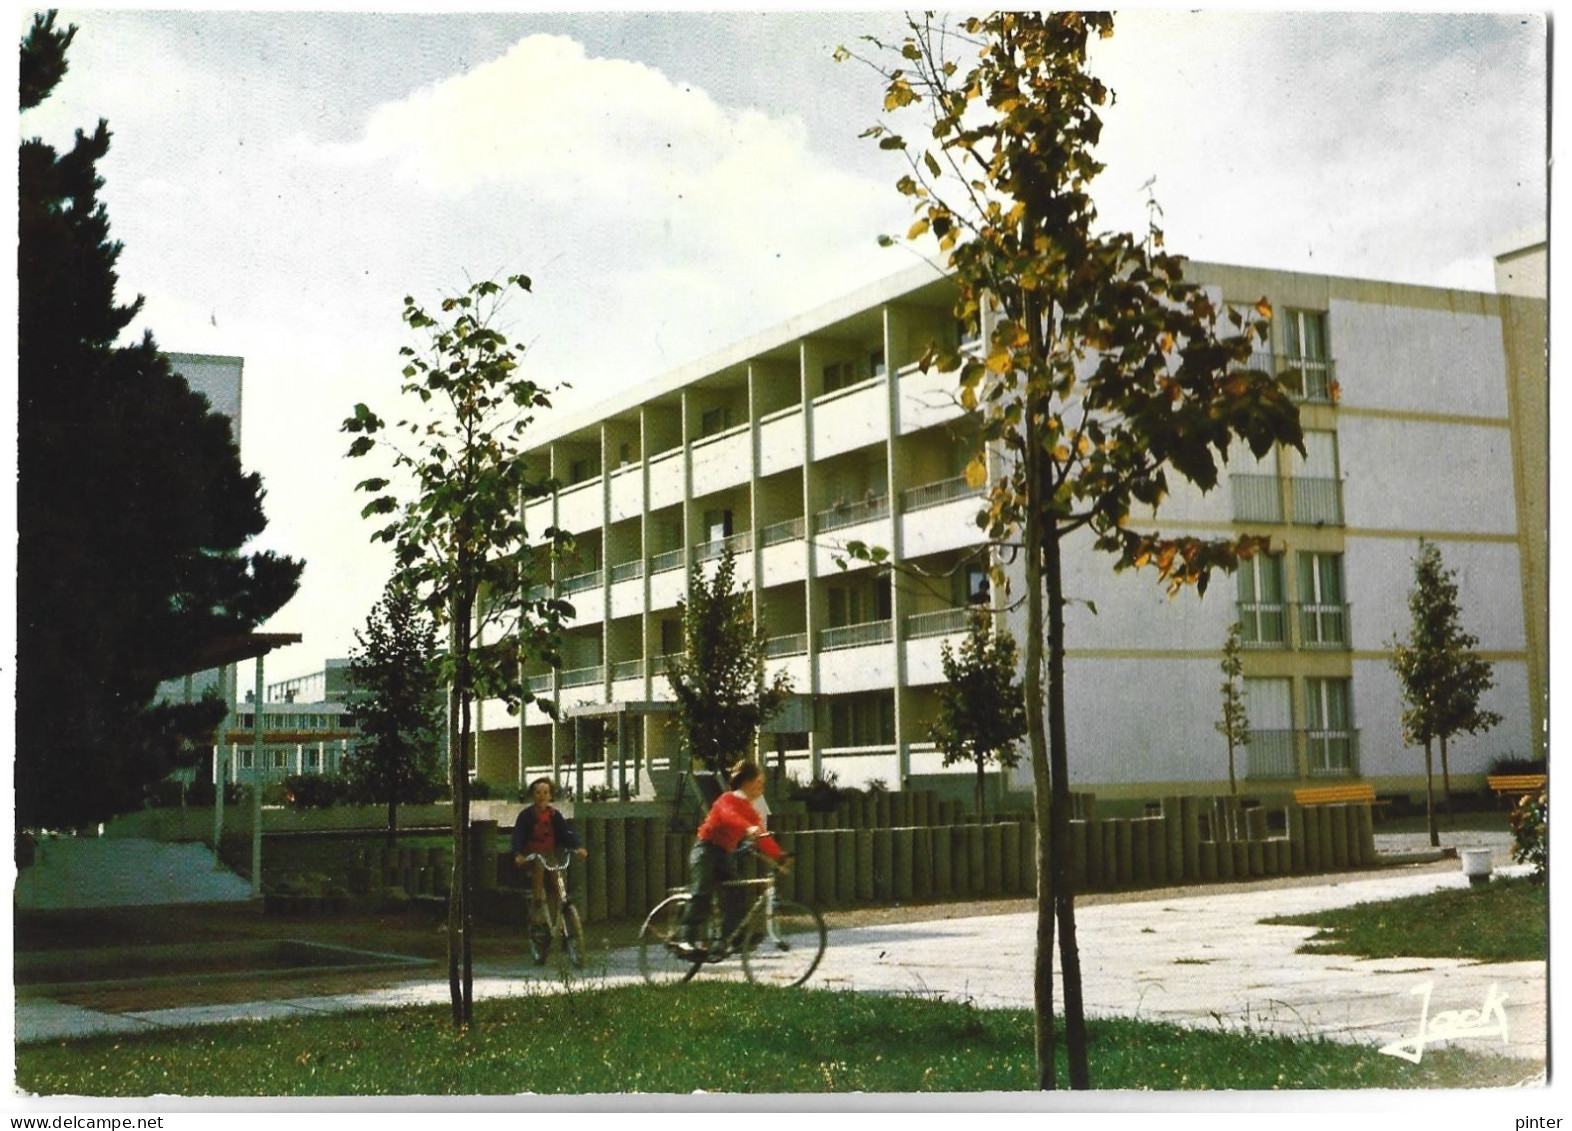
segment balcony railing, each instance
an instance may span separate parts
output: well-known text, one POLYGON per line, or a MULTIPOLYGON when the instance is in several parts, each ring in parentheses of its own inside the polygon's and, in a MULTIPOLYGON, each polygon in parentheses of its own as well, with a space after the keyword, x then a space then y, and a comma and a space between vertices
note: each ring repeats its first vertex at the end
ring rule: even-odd
POLYGON ((1299 776, 1295 754, 1294 731, 1290 729, 1262 729, 1250 728, 1248 743, 1243 752, 1236 751, 1236 759, 1240 753, 1244 753, 1245 775, 1249 780, 1293 779, 1299 776))
POLYGON ((967 630, 974 609, 962 607, 908 615, 906 619, 906 629, 908 638, 914 639, 963 633, 967 630))
POLYGON ((892 623, 889 619, 830 628, 822 630, 819 635, 819 645, 821 652, 889 642, 892 638, 892 623))
POLYGON ((900 502, 905 513, 942 505, 955 500, 980 494, 979 489, 970 487, 964 475, 903 490, 900 502))
POLYGON ((1358 731, 1350 729, 1311 729, 1304 732, 1306 760, 1309 776, 1341 776, 1358 772, 1358 731))
POLYGON ((765 526, 760 531, 760 546, 770 546, 803 539, 806 533, 804 518, 799 516, 765 526))
POLYGON ((669 661, 673 654, 663 654, 652 658, 650 664, 651 675, 663 675, 667 670, 669 661))
POLYGON ((649 563, 650 573, 655 574, 683 568, 685 551, 681 547, 652 556, 649 563))
POLYGON ((603 580, 603 574, 599 569, 591 572, 583 573, 563 579, 560 583, 560 590, 564 596, 594 588, 602 584, 603 580))
POLYGON ((644 662, 641 658, 616 662, 612 667, 612 680, 620 680, 642 678, 644 674, 644 662))
POLYGON ((552 673, 548 672, 529 676, 526 680, 526 686, 529 691, 536 694, 550 690, 552 683, 552 673))
POLYGON ((1275 376, 1296 400, 1313 403, 1336 403, 1335 363, 1330 360, 1319 360, 1290 355, 1262 352, 1252 353, 1244 368, 1260 370, 1275 376))
POLYGON ((1233 505, 1233 516, 1236 521, 1281 523, 1283 515, 1279 478, 1274 475, 1234 474, 1230 476, 1233 505))
POLYGON ((1286 603, 1256 602, 1237 602, 1237 617, 1242 628, 1241 643, 1248 648, 1284 648, 1288 646, 1288 607, 1286 603))
POLYGON ((1345 776, 1358 773, 1358 731, 1354 729, 1252 729, 1246 749, 1247 777, 1253 780, 1290 779, 1300 777, 1295 746, 1303 746, 1307 774, 1312 777, 1345 776))
POLYGON ((592 685, 603 682, 605 673, 604 665, 561 671, 561 687, 566 688, 572 688, 592 685))
POLYGON ((807 633, 797 633, 770 637, 766 642, 765 653, 768 658, 781 658, 803 654, 807 653, 807 633))
POLYGON ((1293 517, 1295 523, 1303 525, 1323 525, 1342 526, 1343 518, 1340 481, 1334 478, 1314 478, 1294 477, 1292 483, 1294 496, 1293 517))
POLYGON ((855 502, 840 502, 816 515, 816 527, 818 531, 829 531, 883 518, 889 515, 889 495, 871 495, 855 502))
POLYGON ((611 580, 613 584, 620 582, 642 578, 644 571, 644 563, 642 559, 638 559, 613 566, 611 573, 611 580))
POLYGON ((735 555, 750 551, 752 547, 751 532, 743 531, 723 539, 707 542, 699 545, 695 552, 696 561, 702 563, 720 558, 728 546, 735 555))
POLYGON ((1302 603, 1297 605, 1301 645, 1306 648, 1347 648, 1350 643, 1349 604, 1314 604, 1302 603))

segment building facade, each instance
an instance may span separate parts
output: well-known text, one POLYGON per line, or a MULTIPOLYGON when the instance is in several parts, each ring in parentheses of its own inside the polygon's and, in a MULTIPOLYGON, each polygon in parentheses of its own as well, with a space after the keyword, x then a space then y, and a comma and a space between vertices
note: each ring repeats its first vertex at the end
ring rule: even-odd
MULTIPOLYGON (((1068 729, 1073 787, 1116 798, 1214 790, 1227 781, 1226 745, 1217 733, 1221 652, 1232 622, 1243 624, 1251 742, 1238 765, 1246 790, 1274 794, 1311 781, 1366 779, 1384 792, 1423 788, 1423 757, 1402 745, 1400 693, 1386 647, 1408 631, 1407 597, 1420 538, 1435 542, 1458 575, 1465 626, 1478 635, 1497 682, 1484 704, 1504 717, 1494 730, 1451 742, 1453 780, 1483 774, 1495 758, 1543 755, 1546 694, 1546 303, 1538 299, 1192 263, 1187 274, 1223 303, 1273 305, 1273 340, 1253 362, 1286 380, 1300 404, 1307 452, 1234 453, 1211 493, 1178 486, 1159 514, 1136 519, 1175 535, 1265 534, 1272 550, 1207 592, 1169 598, 1149 570, 1113 574, 1111 560, 1072 543, 1066 559, 1068 729)), ((770 663, 793 677, 795 730, 768 740, 803 781, 832 770, 843 786, 879 778, 892 787, 941 771, 926 729, 934 715, 942 645, 964 633, 970 603, 991 601, 1021 640, 1024 618, 1004 593, 978 594, 990 563, 963 470, 978 446, 976 422, 956 402, 954 379, 916 367, 929 340, 965 345, 973 333, 953 321, 953 283, 925 264, 566 420, 551 422, 527 458, 549 468, 562 487, 525 510, 531 532, 556 524, 577 539, 577 562, 552 578, 556 593, 574 605, 560 669, 527 666, 530 689, 558 707, 558 722, 535 704, 513 715, 498 701, 480 705, 476 767, 489 782, 518 781, 578 764, 610 781, 623 765, 661 766, 677 752, 674 731, 647 705, 668 700, 663 658, 682 647, 678 606, 692 577, 731 547, 770 636, 770 663), (897 568, 885 574, 842 561, 849 542, 887 547, 897 568)))

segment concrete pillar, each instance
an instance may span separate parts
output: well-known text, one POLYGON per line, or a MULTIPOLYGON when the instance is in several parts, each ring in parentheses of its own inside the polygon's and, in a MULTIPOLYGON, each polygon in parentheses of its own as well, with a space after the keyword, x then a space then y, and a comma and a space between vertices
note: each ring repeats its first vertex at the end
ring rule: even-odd
POLYGON ((1180 799, 1184 869, 1185 880, 1201 878, 1199 858, 1200 833, 1199 828, 1200 823, 1199 798, 1187 796, 1180 799))
POLYGON ((471 821, 469 842, 474 879, 474 886, 477 891, 493 889, 497 886, 498 822, 493 820, 471 821))
POLYGON ((815 876, 814 881, 815 901, 820 904, 834 903, 838 869, 836 857, 838 831, 828 830, 815 835, 816 847, 815 876))
POLYGON ((1350 837, 1349 819, 1350 813, 1350 806, 1346 804, 1337 804, 1326 807, 1330 810, 1332 862, 1335 869, 1342 870, 1348 868, 1350 861, 1349 843, 1350 837))
POLYGON ((833 893, 834 902, 844 905, 856 902, 857 856, 856 833, 853 829, 843 829, 833 833, 835 874, 833 893))
POLYGON ((802 902, 812 904, 819 902, 817 880, 820 834, 816 832, 799 833, 795 840, 797 858, 793 870, 796 885, 794 898, 802 902))
MULTIPOLYGON (((1134 831, 1131 819, 1121 818, 1114 823, 1116 838, 1117 868, 1116 872, 1118 883, 1122 886, 1127 886, 1134 882, 1135 872, 1135 854, 1134 831)), ((1144 844, 1142 848, 1144 854, 1144 844)))
POLYGON ((1233 840, 1229 845, 1233 859, 1233 872, 1236 879, 1243 879, 1251 874, 1250 869, 1249 842, 1242 840, 1233 840))
POLYGON ((1369 804, 1360 804, 1355 808, 1356 822, 1356 831, 1353 839, 1358 849, 1357 863, 1361 866, 1369 866, 1376 863, 1376 856, 1374 838, 1374 822, 1372 809, 1369 804))
POLYGON ((1022 825, 1012 822, 1001 826, 1001 861, 1002 869, 1001 882, 1004 893, 1013 895, 1022 891, 1021 876, 1021 853, 1022 825))
POLYGON ((1307 841, 1306 823, 1303 808, 1290 802, 1285 808, 1285 823, 1290 849, 1290 870, 1295 873, 1301 873, 1308 870, 1306 853, 1307 841))
POLYGON ((1331 806, 1321 805, 1313 808, 1318 825, 1321 853, 1321 870, 1325 871, 1334 868, 1334 861, 1332 844, 1333 836, 1332 817, 1331 806))
POLYGON ((608 852, 606 829, 607 821, 603 818, 588 818, 579 822, 584 842, 589 854, 587 858, 587 892, 585 908, 588 917, 596 922, 608 919, 608 896, 607 892, 608 852))
MULTIPOLYGON (((1071 857, 1067 871, 1072 885, 1078 890, 1084 890, 1090 887, 1090 843, 1091 839, 1089 822, 1072 820, 1069 824, 1069 836, 1071 857)), ((1047 829, 1039 830, 1039 835, 1050 838, 1050 861, 1052 857, 1052 848, 1051 835, 1047 829)))
POLYGON ((912 879, 913 899, 920 901, 931 898, 933 890, 933 828, 924 825, 913 828, 913 858, 912 879))
POLYGON ((987 895, 996 896, 1004 892, 1003 845, 1003 827, 996 822, 983 826, 984 866, 984 889, 987 895))
POLYGON ((1253 839, 1245 843, 1248 853, 1248 871, 1251 876, 1260 876, 1265 874, 1264 851, 1264 843, 1260 840, 1253 839))
POLYGON ((895 900, 902 903, 910 903, 913 892, 913 848, 914 830, 910 827, 901 827, 893 830, 891 839, 893 880, 892 889, 895 900))
POLYGON ((983 894, 987 890, 986 867, 986 851, 983 827, 975 824, 967 826, 967 862, 968 890, 975 895, 983 894))
POLYGON ((892 846, 891 830, 885 825, 873 830, 873 898, 877 901, 886 901, 892 898, 893 885, 892 846))
POLYGON ((1215 882, 1218 878, 1218 845, 1214 842, 1198 842, 1197 848, 1198 866, 1197 878, 1203 882, 1215 882))
POLYGON ((1129 879, 1124 882, 1145 886, 1150 883, 1149 858, 1149 845, 1148 840, 1150 824, 1145 818, 1128 820, 1130 847, 1129 879))

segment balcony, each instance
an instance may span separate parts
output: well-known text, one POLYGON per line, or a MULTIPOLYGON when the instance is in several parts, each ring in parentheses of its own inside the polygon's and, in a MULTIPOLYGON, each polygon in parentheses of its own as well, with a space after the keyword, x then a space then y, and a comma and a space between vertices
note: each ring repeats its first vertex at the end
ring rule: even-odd
POLYGON ((1235 474, 1230 476, 1233 504, 1233 516, 1236 521, 1247 522, 1280 523, 1284 521, 1279 478, 1274 475, 1235 474))
POLYGON ((1252 729, 1245 750, 1246 777, 1251 780, 1291 780, 1301 777, 1295 747, 1303 746, 1308 777, 1348 776, 1358 773, 1358 731, 1353 729, 1252 729))
POLYGON ((643 658, 615 662, 612 666, 612 681, 635 679, 643 678, 645 665, 643 658))
POLYGON ((760 545, 766 547, 804 539, 806 534, 805 521, 801 516, 764 526, 760 531, 760 545))
POLYGON ((1296 524, 1342 526, 1343 516, 1340 480, 1333 478, 1311 478, 1295 477, 1291 481, 1294 495, 1293 520, 1296 524))
POLYGON ((889 517, 889 495, 876 495, 871 492, 863 499, 856 502, 842 501, 823 511, 817 513, 815 517, 815 529, 821 533, 889 517))
POLYGON ((650 560, 650 574, 657 574, 683 568, 685 561, 685 552, 683 547, 652 556, 650 560))
POLYGON ((942 505, 948 502, 981 494, 981 490, 969 486, 966 477, 962 475, 904 490, 901 494, 901 504, 903 512, 912 512, 942 505))
POLYGON ((1236 607, 1238 620, 1241 626, 1241 644, 1248 649, 1279 649, 1288 647, 1288 604, 1281 602, 1237 602, 1236 607))
POLYGON ((1255 352, 1242 368, 1261 370, 1274 376, 1288 391, 1294 399, 1305 403, 1334 404, 1338 401, 1334 361, 1265 352, 1255 352))
POLYGON ((963 607, 909 615, 906 619, 906 634, 909 639, 919 639, 965 633, 975 609, 963 607))
POLYGON ((1308 649, 1319 648, 1346 649, 1350 646, 1349 604, 1297 604, 1296 608, 1301 646, 1308 649))
POLYGON ((560 590, 563 596, 569 595, 598 587, 603 583, 603 574, 600 569, 564 578, 560 583, 560 590))
POLYGON ((634 580, 642 578, 644 571, 644 562, 639 559, 613 566, 611 572, 611 581, 614 585, 619 582, 634 580))
POLYGON ((700 544, 696 549, 695 557, 698 564, 719 559, 728 547, 735 556, 752 550, 751 532, 743 531, 723 539, 700 544))
POLYGON ((552 681, 552 673, 548 672, 529 676, 526 680, 526 689, 533 694, 539 694, 551 691, 552 681))
POLYGON ((892 621, 882 620, 829 628, 819 631, 819 647, 822 652, 891 642, 892 636, 892 621))
POLYGON ((807 650, 807 633, 797 633, 769 637, 766 643, 765 653, 768 658, 776 659, 805 654, 807 650))
POLYGON ((605 668, 601 665, 561 671, 561 688, 571 688, 595 685, 604 682, 605 668))

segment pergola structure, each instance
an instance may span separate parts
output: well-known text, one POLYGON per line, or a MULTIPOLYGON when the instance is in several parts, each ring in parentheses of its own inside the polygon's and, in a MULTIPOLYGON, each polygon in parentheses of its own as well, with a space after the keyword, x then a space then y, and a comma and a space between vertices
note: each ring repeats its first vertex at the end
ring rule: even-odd
MULTIPOLYGON (((265 657, 275 649, 303 641, 299 633, 253 633, 222 637, 210 642, 189 658, 181 671, 168 673, 169 679, 215 669, 233 669, 244 660, 255 660, 253 727, 251 733, 253 754, 252 777, 253 781, 252 798, 253 812, 251 885, 253 897, 261 897, 261 846, 262 830, 260 774, 264 739, 263 710, 265 657)), ((219 858, 223 818, 225 773, 222 763, 228 745, 221 741, 214 746, 215 797, 213 842, 216 867, 222 867, 219 858)), ((234 715, 238 691, 237 687, 230 696, 230 714, 234 715)), ((226 737, 230 729, 227 717, 219 737, 226 737)), ((235 683, 232 675, 223 681, 227 690, 235 683)))
MULTIPOLYGON (((639 792, 641 771, 644 760, 638 752, 629 750, 629 718, 653 715, 670 715, 676 711, 674 702, 645 700, 582 704, 570 708, 564 713, 574 726, 575 799, 584 798, 584 723, 589 720, 615 719, 617 728, 617 783, 627 782, 627 763, 632 755, 635 794, 639 792)), ((605 758, 607 785, 612 782, 611 759, 605 758)))

